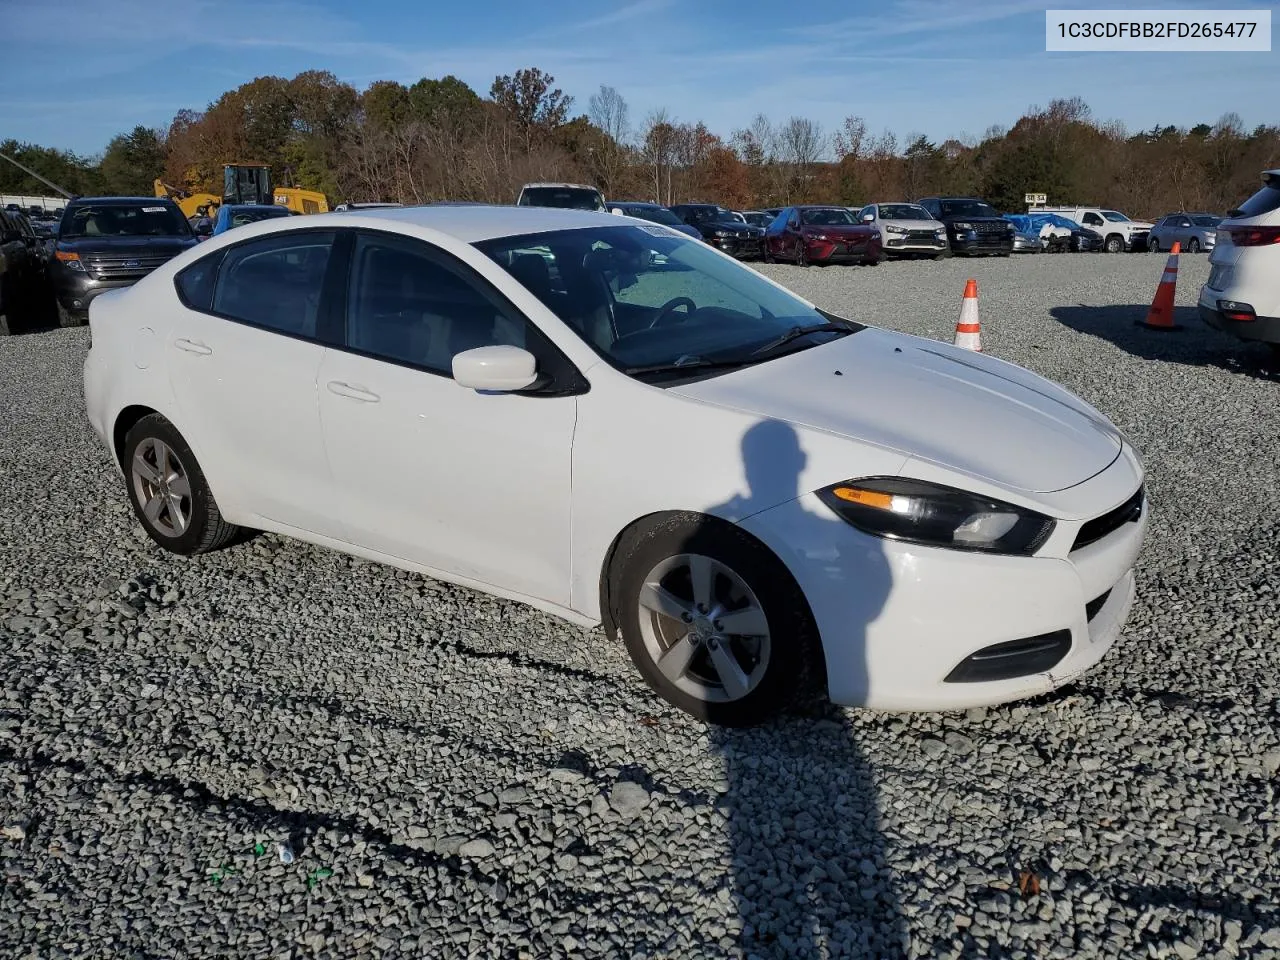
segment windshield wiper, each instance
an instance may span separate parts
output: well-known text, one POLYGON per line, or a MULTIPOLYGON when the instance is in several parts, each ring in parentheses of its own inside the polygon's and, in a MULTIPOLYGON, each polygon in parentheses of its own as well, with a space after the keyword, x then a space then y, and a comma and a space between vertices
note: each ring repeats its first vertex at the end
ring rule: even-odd
POLYGON ((734 367, 747 365, 755 361, 745 358, 726 360, 713 360, 698 356, 685 355, 672 362, 626 367, 621 372, 631 375, 701 369, 734 367))
POLYGON ((814 333, 827 332, 840 332, 851 333, 855 331, 845 324, 831 322, 804 326, 797 325, 753 351, 749 356, 756 357, 773 352, 782 347, 796 340, 814 333))

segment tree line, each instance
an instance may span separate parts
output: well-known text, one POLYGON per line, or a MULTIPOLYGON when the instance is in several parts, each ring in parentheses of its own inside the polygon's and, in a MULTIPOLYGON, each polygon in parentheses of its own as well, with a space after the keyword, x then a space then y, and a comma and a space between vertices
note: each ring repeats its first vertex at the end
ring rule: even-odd
MULTIPOLYGON (((150 194, 156 177, 182 190, 220 192, 223 163, 268 163, 276 184, 321 190, 333 201, 394 201, 411 204, 447 199, 511 203, 523 182, 547 180, 595 183, 612 199, 716 202, 739 209, 818 201, 851 205, 940 194, 979 195, 1006 211, 1021 211, 1025 192, 1047 193, 1051 203, 1097 203, 1149 218, 1180 208, 1224 212, 1256 190, 1260 170, 1280 166, 1280 126, 1261 126, 1248 132, 1235 113, 1189 128, 1168 126, 1130 133, 1119 124, 1099 122, 1080 98, 1054 100, 1046 108, 1032 107, 1011 128, 990 127, 982 137, 934 142, 920 133, 874 132, 855 114, 831 131, 803 115, 780 120, 758 114, 749 126, 723 135, 662 108, 636 120, 618 90, 602 85, 580 113, 550 75, 534 67, 496 77, 485 96, 455 77, 424 78, 411 85, 379 80, 361 92, 324 70, 258 78, 225 93, 203 111, 181 109, 165 130, 140 126, 113 138, 99 157, 87 157, 9 139, 0 150, 77 194, 150 194)), ((39 182, 7 164, 0 166, 0 193, 47 193, 39 182)))

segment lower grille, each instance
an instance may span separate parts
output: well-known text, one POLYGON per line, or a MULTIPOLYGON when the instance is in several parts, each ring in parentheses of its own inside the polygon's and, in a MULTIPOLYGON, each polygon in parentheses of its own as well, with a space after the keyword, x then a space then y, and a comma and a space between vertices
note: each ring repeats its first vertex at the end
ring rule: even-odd
POLYGON ((999 681, 1044 672, 1053 667, 1065 657, 1071 647, 1071 634, 1069 630, 1061 630, 1050 633, 997 644, 982 648, 959 663, 945 678, 945 682, 955 683, 999 681))
POLYGON ((1111 591, 1110 589, 1098 597, 1086 604, 1085 608, 1087 620, 1090 622, 1096 617, 1109 598, 1111 591))

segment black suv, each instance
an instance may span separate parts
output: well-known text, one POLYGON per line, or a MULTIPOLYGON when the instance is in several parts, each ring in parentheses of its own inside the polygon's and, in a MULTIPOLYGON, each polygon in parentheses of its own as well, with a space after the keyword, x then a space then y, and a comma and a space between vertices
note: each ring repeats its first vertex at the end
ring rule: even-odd
POLYGON ((38 314, 41 293, 45 291, 44 249, 41 239, 22 212, 5 208, 0 211, 0 332, 16 333, 30 325, 38 314))
POLYGON ((992 207, 981 199, 969 197, 931 197, 915 201, 933 217, 946 225, 951 252, 955 254, 1008 256, 1012 253, 1015 229, 1012 223, 1005 219, 992 207))
POLYGON ((733 218, 732 211, 714 204, 691 203, 674 205, 669 209, 687 224, 697 230, 705 241, 726 253, 739 258, 758 257, 763 254, 764 229, 733 218))
POLYGON ((129 286, 173 257, 199 242, 179 207, 169 199, 134 197, 104 197, 100 198, 78 198, 68 204, 59 228, 50 273, 54 288, 59 324, 65 326, 87 323, 90 301, 106 290, 129 286))

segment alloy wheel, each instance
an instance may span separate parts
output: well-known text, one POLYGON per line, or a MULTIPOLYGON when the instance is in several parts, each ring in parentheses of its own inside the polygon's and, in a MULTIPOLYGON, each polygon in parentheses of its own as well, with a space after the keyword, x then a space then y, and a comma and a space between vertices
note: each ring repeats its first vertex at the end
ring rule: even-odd
POLYGON ((698 554, 681 554, 662 560, 645 576, 638 600, 639 627, 647 656, 671 685, 690 696, 707 703, 725 703, 740 700, 757 688, 768 671, 772 648, 768 621, 762 605, 743 577, 723 562, 698 554))
POLYGON ((154 437, 147 437, 137 446, 131 464, 131 477, 137 501, 147 522, 161 535, 176 538, 182 536, 190 526, 192 513, 191 485, 185 469, 172 448, 163 441, 154 437))

